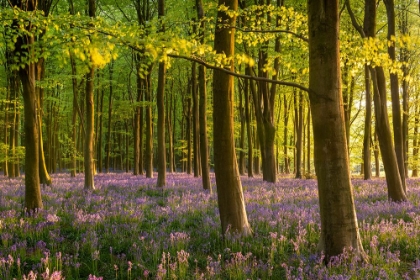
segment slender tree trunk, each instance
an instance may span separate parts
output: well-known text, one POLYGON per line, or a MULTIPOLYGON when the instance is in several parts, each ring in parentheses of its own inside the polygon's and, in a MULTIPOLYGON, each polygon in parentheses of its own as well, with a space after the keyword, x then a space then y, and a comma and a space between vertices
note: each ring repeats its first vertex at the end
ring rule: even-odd
POLYGON ((338 0, 332 1, 315 0, 308 1, 309 29, 309 94, 313 121, 315 166, 318 183, 321 223, 321 230, 320 247, 325 253, 327 263, 331 257, 341 254, 345 249, 352 248, 361 256, 365 257, 359 233, 350 177, 349 163, 346 140, 343 104, 341 89, 340 60, 339 53, 339 33, 338 0))
POLYGON ((419 146, 420 141, 419 138, 420 112, 420 107, 418 103, 418 101, 415 105, 414 111, 415 113, 414 122, 413 127, 414 125, 413 132, 413 147, 412 156, 413 160, 412 169, 412 177, 418 177, 418 173, 419 159, 420 159, 419 154, 419 146))
MULTIPOLYGON (((45 184, 49 186, 52 184, 52 180, 47 170, 46 161, 44 153, 42 130, 43 110, 43 102, 44 92, 43 88, 37 87, 36 85, 38 109, 37 111, 38 113, 39 135, 39 161, 40 169, 39 167, 40 173, 40 183, 45 184)), ((44 80, 45 72, 45 66, 44 59, 42 58, 36 63, 35 68, 36 72, 35 76, 37 81, 41 81, 44 80)))
POLYGON ((371 124, 372 120, 371 95, 371 87, 370 80, 369 69, 367 65, 365 65, 365 94, 366 98, 365 105, 365 122, 364 129, 363 152, 363 165, 364 169, 363 172, 365 180, 370 180, 371 178, 371 124))
MULTIPOLYGON (((249 91, 249 86, 250 80, 245 80, 245 87, 244 91, 245 91, 244 97, 245 101, 245 117, 246 121, 248 152, 248 161, 247 165, 248 167, 247 172, 248 170, 248 177, 253 177, 253 147, 252 134, 251 119, 250 112, 249 91)), ((245 71, 248 76, 249 74, 250 69, 248 66, 245 71)))
POLYGON ((151 77, 149 73, 146 78, 145 101, 149 102, 146 108, 146 143, 145 160, 146 178, 153 178, 153 127, 152 108, 151 104, 152 100, 151 87, 151 77))
MULTIPOLYGON (((103 143, 103 119, 104 109, 103 111, 104 103, 105 90, 103 87, 100 92, 100 97, 99 112, 100 110, 99 119, 99 132, 97 144, 97 162, 98 170, 101 174, 103 171, 103 155, 102 151, 103 143)), ((102 78, 103 76, 103 71, 102 73, 102 78)))
MULTIPOLYGON (((210 180, 209 153, 208 149, 207 122, 207 99, 206 76, 206 69, 203 65, 199 65, 198 69, 199 103, 199 123, 200 145, 200 150, 201 168, 203 189, 208 190, 212 194, 212 190, 210 180)), ((196 0, 197 17, 200 22, 200 27, 201 43, 205 43, 204 40, 204 33, 205 27, 204 20, 204 13, 202 0, 196 0)))
POLYGON ((301 173, 302 165, 302 160, 303 140, 303 96, 301 91, 298 96, 299 96, 298 107, 297 127, 296 148, 296 171, 295 178, 297 178, 301 179, 302 177, 302 171, 301 173))
POLYGON ((106 173, 110 173, 110 163, 111 143, 112 143, 111 138, 112 117, 113 103, 113 62, 112 60, 109 66, 109 86, 108 107, 108 118, 106 146, 106 156, 105 167, 106 173))
MULTIPOLYGON (((233 134, 234 126, 233 113, 234 81, 232 77, 221 71, 215 70, 213 74, 213 98, 214 102, 213 107, 214 137, 214 157, 216 181, 218 196, 218 204, 223 234, 230 232, 237 233, 244 236, 253 234, 248 221, 245 208, 245 203, 237 164, 233 134)), ((222 11, 218 11, 218 18, 227 23, 229 27, 217 27, 215 32, 214 45, 216 53, 223 53, 228 57, 234 56, 234 29, 229 26, 235 26, 236 16, 230 17, 222 11)), ((220 0, 219 5, 225 4, 230 10, 237 11, 238 0, 220 0)), ((229 67, 233 70, 233 64, 229 67)))
POLYGON ((191 135, 191 98, 188 97, 187 99, 186 120, 186 131, 187 151, 187 174, 192 174, 193 170, 192 163, 192 154, 191 135))
MULTIPOLYGON (((308 105, 307 120, 307 144, 306 142, 307 146, 306 152, 307 151, 306 163, 307 167, 306 166, 307 172, 307 174, 310 175, 311 173, 311 129, 310 131, 311 125, 311 111, 309 106, 308 105)), ((310 179, 310 176, 309 177, 310 179)))
POLYGON ((245 92, 244 87, 242 87, 239 93, 239 106, 238 108, 239 112, 239 116, 241 127, 240 125, 240 130, 239 149, 240 147, 239 155, 239 159, 238 166, 240 175, 244 175, 245 173, 245 151, 244 153, 245 147, 245 117, 243 101, 243 97, 246 93, 245 92))
MULTIPOLYGON (((169 95, 167 99, 166 97, 166 113, 167 111, 166 118, 167 137, 168 147, 168 161, 167 159, 168 165, 168 169, 169 173, 173 173, 174 171, 174 162, 173 141, 173 134, 172 117, 171 117, 173 113, 173 102, 174 96, 171 91, 170 97, 169 95)), ((173 85, 172 87, 169 88, 173 88, 173 85)))
POLYGON ((86 111, 85 115, 86 121, 86 131, 84 149, 84 187, 86 189, 95 189, 94 182, 94 125, 94 85, 95 71, 94 66, 90 66, 90 72, 86 76, 86 90, 85 101, 86 111))
POLYGON ((288 153, 288 123, 289 117, 288 108, 288 104, 287 99, 285 93, 283 96, 284 100, 283 104, 284 108, 283 112, 284 118, 283 138, 283 147, 284 167, 284 171, 285 175, 290 173, 290 169, 289 164, 290 163, 288 153))
POLYGON ((193 141, 193 167, 194 177, 198 177, 200 175, 200 171, 199 142, 200 141, 199 136, 199 112, 198 95, 197 80, 196 65, 193 61, 192 65, 191 78, 191 94, 193 103, 192 106, 192 119, 193 141))
POLYGON ((382 159, 385 171, 388 191, 388 198, 393 201, 405 201, 406 199, 405 193, 399 172, 395 150, 392 144, 392 138, 389 125, 387 109, 386 87, 384 71, 381 67, 372 68, 371 66, 370 70, 373 82, 374 96, 373 96, 375 111, 375 119, 377 126, 377 132, 382 159))
MULTIPOLYGON (((393 127, 394 145, 398 168, 404 192, 406 192, 405 172, 404 153, 403 133, 401 117, 400 99, 399 90, 399 82, 397 74, 391 72, 390 75, 391 100, 392 102, 392 121, 393 127)), ((395 21, 394 0, 383 0, 386 7, 388 22, 388 33, 387 37, 389 41, 396 33, 395 29, 395 21)), ((388 53, 392 61, 396 61, 395 44, 388 44, 388 53)))
MULTIPOLYGON (((165 94, 166 72, 166 62, 159 62, 158 76, 157 99, 158 121, 157 127, 158 149, 157 154, 158 152, 158 170, 157 187, 162 187, 166 185, 166 154, 165 131, 165 94)), ((165 4, 164 0, 158 0, 158 11, 159 17, 163 17, 164 15, 165 4)))

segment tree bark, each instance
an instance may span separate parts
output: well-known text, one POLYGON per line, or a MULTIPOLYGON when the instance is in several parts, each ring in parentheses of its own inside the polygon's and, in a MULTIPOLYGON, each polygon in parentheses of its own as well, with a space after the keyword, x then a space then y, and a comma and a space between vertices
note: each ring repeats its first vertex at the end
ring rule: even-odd
POLYGON ((110 164, 111 144, 112 143, 111 138, 112 116, 113 108, 113 60, 109 65, 109 86, 108 107, 108 119, 106 145, 106 154, 105 167, 106 173, 110 173, 110 164))
POLYGON ((372 175, 371 168, 371 121, 372 123, 371 89, 369 70, 368 66, 365 65, 365 103, 365 123, 364 128, 363 151, 363 168, 364 180, 370 180, 372 175))
POLYGON ((145 99, 148 103, 145 110, 146 118, 146 141, 145 160, 146 178, 153 178, 153 126, 152 109, 151 102, 152 104, 151 83, 151 78, 150 73, 146 76, 145 85, 145 99))
POLYGON ((324 250, 327 263, 334 256, 341 254, 345 249, 352 248, 365 259, 365 256, 360 238, 350 178, 349 161, 346 140, 340 69, 338 0, 333 1, 313 0, 308 2, 309 28, 309 90, 310 103, 313 120, 315 166, 318 183, 321 223, 321 230, 320 247, 324 250))
POLYGON ((297 119, 296 144, 296 171, 295 178, 297 179, 301 179, 302 177, 302 166, 303 138, 303 96, 302 92, 300 92, 297 99, 298 105, 297 103, 298 109, 297 119))
MULTIPOLYGON (((206 69, 204 65, 199 65, 198 70, 199 99, 199 123, 200 145, 200 150, 201 168, 203 189, 208 190, 212 193, 210 178, 209 155, 208 147, 207 124, 207 100, 206 77, 206 69)), ((201 42, 204 43, 204 32, 205 26, 203 18, 204 18, 204 13, 202 0, 196 0, 196 5, 198 20, 200 20, 200 28, 201 42)))
MULTIPOLYGON (((245 85, 244 89, 245 93, 244 97, 245 101, 245 111, 246 125, 247 133, 248 155, 248 161, 247 165, 248 177, 253 177, 253 150, 252 131, 251 122, 250 107, 251 105, 249 101, 249 86, 250 80, 246 79, 245 81, 245 85)), ((247 75, 249 75, 250 68, 248 66, 245 71, 246 71, 247 75)))
MULTIPOLYGON (((394 146, 399 172, 404 192, 406 192, 405 171, 404 154, 403 131, 401 118, 401 114, 399 90, 399 84, 398 75, 395 73, 390 73, 390 87, 391 91, 392 111, 393 137, 394 135, 394 146)), ((388 32, 387 36, 388 40, 395 36, 396 31, 395 24, 395 13, 394 0, 383 0, 386 7, 388 23, 388 32)), ((388 53, 392 61, 396 60, 395 44, 388 44, 388 53)))
MULTIPOLYGON (((158 162, 158 170, 157 187, 162 187, 166 185, 166 159, 165 126, 165 94, 166 72, 166 62, 159 62, 158 75, 157 100, 158 121, 157 122, 157 134, 158 148, 157 152, 158 162)), ((158 12, 159 18, 163 17, 164 15, 165 4, 164 0, 158 0, 158 12)), ((162 31, 164 31, 164 27, 162 27, 162 31)))
MULTIPOLYGON (((233 107, 234 89, 233 77, 219 70, 215 70, 213 74, 213 112, 214 134, 214 154, 215 172, 218 197, 218 202, 222 231, 223 234, 230 232, 239 234, 244 236, 253 234, 248 221, 245 208, 245 203, 236 158, 234 137, 233 133, 234 129, 233 107)), ((218 11, 218 19, 226 23, 230 27, 217 27, 215 32, 214 47, 217 53, 223 53, 228 57, 234 56, 234 28, 236 16, 229 17, 224 11, 218 11)), ((225 5, 231 10, 236 11, 238 6, 238 0, 219 0, 219 5, 225 5)), ((229 68, 233 71, 233 62, 229 68)))

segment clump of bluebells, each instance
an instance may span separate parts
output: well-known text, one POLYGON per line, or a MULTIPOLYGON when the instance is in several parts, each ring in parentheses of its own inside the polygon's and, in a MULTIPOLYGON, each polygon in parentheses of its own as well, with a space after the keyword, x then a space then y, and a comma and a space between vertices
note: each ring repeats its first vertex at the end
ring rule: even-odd
POLYGON ((0 279, 44 279, 206 279, 420 279, 420 180, 410 178, 407 182, 409 202, 403 203, 387 202, 385 180, 377 179, 368 181, 353 180, 356 205, 362 242, 369 262, 362 262, 360 258, 351 248, 325 265, 324 257, 317 249, 320 230, 316 181, 281 178, 277 184, 264 183, 261 178, 242 178, 249 220, 254 232, 253 236, 241 238, 232 234, 222 236, 219 221, 216 194, 210 194, 202 189, 201 180, 185 174, 168 174, 167 185, 162 189, 155 188, 156 180, 131 174, 98 174, 95 179, 96 190, 90 191, 83 190, 83 174, 71 179, 68 174, 53 175, 54 186, 42 188, 45 209, 29 214, 22 208, 24 191, 23 178, 11 179, 0 177, 1 192, 0 201, 0 279))

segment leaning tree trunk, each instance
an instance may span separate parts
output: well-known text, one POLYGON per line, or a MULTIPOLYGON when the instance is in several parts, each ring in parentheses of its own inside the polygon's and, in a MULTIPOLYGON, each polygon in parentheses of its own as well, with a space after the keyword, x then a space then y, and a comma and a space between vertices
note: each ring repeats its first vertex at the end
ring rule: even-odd
POLYGON ((309 26, 309 93, 311 110, 313 118, 314 146, 314 156, 318 185, 321 222, 321 232, 320 247, 324 250, 327 263, 331 257, 341 254, 345 249, 352 248, 363 257, 365 257, 359 233, 350 177, 349 163, 346 140, 340 70, 338 1, 310 0, 308 4, 309 26))
MULTIPOLYGON (((213 111, 214 133, 214 158, 216 182, 218 195, 218 203, 222 229, 222 233, 231 232, 246 236, 253 233, 248 222, 245 207, 245 203, 240 179, 235 150, 234 132, 233 105, 234 90, 233 77, 219 70, 215 70, 213 74, 213 111)), ((214 45, 215 51, 219 54, 223 53, 228 57, 234 56, 234 28, 236 16, 229 17, 224 11, 218 11, 218 19, 227 24, 228 27, 217 27, 215 32, 214 45)), ((238 0, 219 0, 219 5, 223 4, 233 11, 237 10, 238 4, 238 0)), ((231 64, 229 69, 233 70, 233 64, 231 64)))
POLYGON ((382 67, 377 67, 375 68, 371 67, 370 70, 373 82, 374 96, 373 96, 375 112, 375 120, 377 127, 376 133, 377 132, 380 150, 385 171, 388 191, 388 199, 394 201, 405 201, 406 197, 398 166, 395 150, 393 146, 391 132, 388 119, 386 91, 386 85, 384 72, 382 67))

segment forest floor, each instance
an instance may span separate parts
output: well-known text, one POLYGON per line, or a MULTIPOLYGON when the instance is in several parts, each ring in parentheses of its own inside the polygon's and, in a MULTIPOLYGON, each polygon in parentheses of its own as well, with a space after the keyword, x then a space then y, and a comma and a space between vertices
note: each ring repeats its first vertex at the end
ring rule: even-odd
MULTIPOLYGON (((0 279, 6 280, 19 279, 248 279, 420 279, 420 179, 407 179, 407 185, 409 202, 393 203, 387 200, 386 184, 384 178, 365 181, 353 178, 356 207, 363 246, 370 259, 369 263, 363 263, 349 250, 325 267, 322 256, 317 249, 320 230, 318 201, 316 180, 297 180, 289 178, 280 178, 277 184, 264 183, 261 177, 252 178, 242 177, 247 214, 254 233, 252 237, 240 238, 230 235, 222 237, 218 213, 217 195, 202 190, 201 179, 185 174, 167 174, 167 185, 162 189, 156 189, 156 175, 154 179, 122 173, 96 174, 95 179, 96 190, 86 192, 83 188, 83 174, 71 179, 69 174, 52 174, 53 186, 42 188, 44 209, 28 216, 23 208, 24 182, 22 177, 16 179, 0 178, 0 279)), ((212 174, 213 189, 215 193, 214 178, 212 174)))

